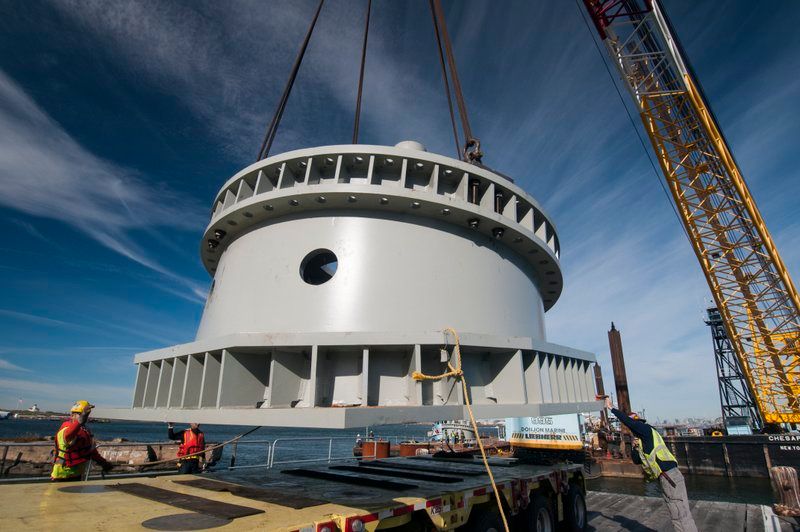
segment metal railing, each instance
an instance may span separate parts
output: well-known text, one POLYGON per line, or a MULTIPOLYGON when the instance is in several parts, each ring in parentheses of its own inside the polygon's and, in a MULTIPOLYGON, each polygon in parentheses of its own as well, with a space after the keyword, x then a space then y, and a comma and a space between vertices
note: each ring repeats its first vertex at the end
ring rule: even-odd
MULTIPOLYGON (((363 454, 359 457, 353 455, 352 446, 348 445, 346 454, 336 454, 334 443, 341 441, 351 441, 355 445, 359 441, 349 435, 336 437, 298 437, 250 440, 237 440, 225 446, 230 449, 228 465, 220 467, 229 470, 251 469, 260 468, 270 469, 281 465, 340 461, 350 459, 362 460, 377 459, 378 447, 373 445, 372 454, 363 454), (286 452, 292 449, 299 453, 296 447, 292 448, 287 444, 294 443, 306 444, 319 441, 320 446, 306 446, 305 450, 323 448, 327 442, 327 452, 316 458, 291 458, 283 460, 276 460, 279 450, 286 452), (241 456, 240 448, 253 446, 265 446, 261 453, 245 453, 248 458, 259 455, 264 457, 264 462, 239 464, 241 456)), ((14 459, 14 464, 7 468, 9 450, 13 448, 40 447, 53 447, 53 442, 32 442, 28 443, 1 443, 2 453, 0 460, 0 483, 48 481, 49 476, 15 477, 5 477, 9 470, 19 464, 23 455, 20 451, 14 459)), ((92 475, 93 461, 90 460, 83 475, 83 480, 141 477, 145 476, 177 474, 178 471, 164 468, 130 473, 100 474, 92 475)), ((145 449, 179 444, 169 441, 157 442, 122 442, 118 443, 104 442, 98 444, 97 448, 141 447, 145 449)), ((396 435, 398 436, 375 436, 362 438, 361 443, 378 442, 387 442, 397 444, 406 441, 415 441, 423 443, 429 440, 419 436, 396 435)), ((137 468, 148 468, 148 461, 140 464, 116 464, 137 468)), ((500 437, 500 427, 485 427, 496 431, 500 437)), ((219 456, 219 464, 223 462, 224 456, 219 456)), ((480 438, 489 437, 484 432, 480 438)), ((370 446, 361 446, 364 450, 370 446)))
MULTIPOLYGON (((270 457, 268 463, 268 468, 270 469, 277 465, 300 463, 325 462, 329 463, 334 460, 352 459, 356 457, 352 453, 346 456, 333 456, 333 444, 334 440, 343 440, 354 441, 352 437, 305 437, 303 438, 279 438, 272 441, 270 457), (328 447, 327 458, 298 459, 279 461, 275 461, 277 447, 279 442, 287 443, 288 442, 310 442, 313 441, 328 441, 328 447)), ((362 455, 360 459, 374 459, 377 455, 377 445, 373 447, 374 451, 372 455, 362 455)), ((362 441, 389 442, 388 438, 373 437, 362 441)))
MULTIPOLYGON (((8 472, 22 462, 23 452, 19 452, 10 460, 14 461, 9 467, 5 467, 9 461, 9 451, 13 448, 45 447, 50 449, 54 448, 54 441, 36 441, 21 443, 1 443, 2 453, 0 460, 0 483, 30 482, 45 481, 49 480, 49 475, 20 477, 7 477, 8 472)), ((159 475, 175 474, 178 472, 163 469, 146 472, 106 474, 91 476, 93 461, 90 460, 82 476, 84 480, 108 478, 123 478, 159 475)), ((167 446, 178 446, 177 442, 163 441, 157 442, 102 442, 97 444, 96 448, 101 449, 105 447, 141 447, 145 449, 149 448, 167 446)), ((120 466, 139 467, 147 467, 148 462, 138 464, 115 464, 120 466)), ((47 463, 52 463, 50 458, 47 463)))
POLYGON ((238 440, 231 443, 231 454, 229 464, 227 468, 229 470, 239 469, 258 468, 268 467, 268 466, 272 452, 272 446, 273 444, 271 440, 238 440), (240 445, 244 446, 251 445, 266 445, 265 463, 257 464, 237 465, 238 455, 238 449, 240 445))

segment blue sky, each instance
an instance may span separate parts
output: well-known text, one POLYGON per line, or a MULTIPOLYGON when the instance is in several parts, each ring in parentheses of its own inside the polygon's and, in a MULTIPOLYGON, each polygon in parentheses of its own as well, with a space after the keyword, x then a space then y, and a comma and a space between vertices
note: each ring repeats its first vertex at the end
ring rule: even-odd
MULTIPOLYGON (((128 405, 134 378, 133 353, 193 340, 210 280, 199 262, 198 247, 217 188, 238 169, 252 163, 316 1, 163 2, 40 1, 0 3, 0 219, 6 235, 0 243, 3 289, 0 298, 0 407, 16 407, 18 399, 61 410, 81 396, 106 405, 128 405)), ((701 319, 710 297, 697 263, 632 128, 575 2, 444 2, 473 128, 484 144, 486 163, 509 175, 541 201, 559 227, 566 290, 547 318, 549 340, 596 352, 612 385, 606 333, 612 319, 622 331, 633 404, 653 417, 719 416, 710 334, 701 319)), ((663 0, 791 273, 800 272, 800 227, 796 212, 800 167, 800 5, 785 0, 760 11, 747 2, 663 0)), ((433 151, 453 156, 453 145, 426 1, 374 2, 361 130, 361 142, 392 145, 403 139, 417 139, 433 151)), ((364 2, 327 0, 272 152, 311 146, 350 142, 364 2)))

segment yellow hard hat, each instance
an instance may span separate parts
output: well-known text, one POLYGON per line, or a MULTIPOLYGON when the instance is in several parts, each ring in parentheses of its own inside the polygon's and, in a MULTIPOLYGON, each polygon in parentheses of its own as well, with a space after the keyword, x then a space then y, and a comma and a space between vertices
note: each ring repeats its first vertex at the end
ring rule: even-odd
POLYGON ((77 413, 81 414, 88 410, 90 410, 95 407, 86 400, 79 400, 73 405, 70 411, 72 413, 77 413))

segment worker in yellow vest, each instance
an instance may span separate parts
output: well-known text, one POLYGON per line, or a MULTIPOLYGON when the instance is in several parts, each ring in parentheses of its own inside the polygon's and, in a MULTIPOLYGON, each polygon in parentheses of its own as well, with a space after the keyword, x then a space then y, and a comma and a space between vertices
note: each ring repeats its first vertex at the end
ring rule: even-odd
POLYGON ((660 434, 635 413, 625 414, 614 407, 610 397, 605 397, 606 407, 627 427, 637 439, 635 444, 636 452, 632 454, 633 462, 642 466, 647 481, 658 481, 672 521, 673 527, 676 532, 697 532, 697 528, 690 510, 684 478, 678 468, 677 460, 669 450, 660 434))
POLYGON ((88 401, 80 400, 75 403, 71 409, 70 419, 62 424, 55 437, 54 463, 50 479, 56 481, 80 480, 84 474, 91 460, 96 461, 102 468, 103 472, 110 470, 113 466, 99 454, 95 446, 92 433, 85 427, 93 406, 88 401))

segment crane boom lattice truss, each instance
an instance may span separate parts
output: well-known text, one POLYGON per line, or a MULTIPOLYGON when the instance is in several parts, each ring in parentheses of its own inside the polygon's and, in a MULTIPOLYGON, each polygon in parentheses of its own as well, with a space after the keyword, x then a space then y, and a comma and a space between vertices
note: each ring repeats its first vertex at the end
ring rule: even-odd
POLYGON ((762 428, 761 418, 748 383, 728 336, 721 316, 717 308, 708 308, 707 313, 707 319, 705 323, 709 326, 712 336, 718 380, 721 409, 724 427, 729 428, 734 421, 739 424, 741 419, 747 419, 752 429, 758 430, 762 428))
POLYGON ((714 117, 698 85, 666 18, 655 0, 583 0, 606 47, 637 107, 679 213, 723 319, 727 332, 756 400, 765 423, 800 423, 800 299, 714 117))

